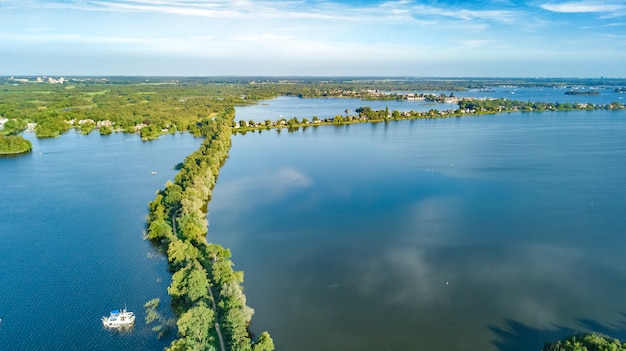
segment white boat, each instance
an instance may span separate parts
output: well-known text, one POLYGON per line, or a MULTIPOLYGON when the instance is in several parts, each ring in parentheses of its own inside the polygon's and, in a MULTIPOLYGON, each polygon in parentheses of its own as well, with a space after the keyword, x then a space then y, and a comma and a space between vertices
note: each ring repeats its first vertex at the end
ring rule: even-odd
POLYGON ((135 316, 133 312, 128 312, 125 308, 121 310, 114 310, 110 311, 110 315, 108 317, 104 316, 102 318, 103 325, 106 327, 113 328, 132 326, 135 321, 135 316))

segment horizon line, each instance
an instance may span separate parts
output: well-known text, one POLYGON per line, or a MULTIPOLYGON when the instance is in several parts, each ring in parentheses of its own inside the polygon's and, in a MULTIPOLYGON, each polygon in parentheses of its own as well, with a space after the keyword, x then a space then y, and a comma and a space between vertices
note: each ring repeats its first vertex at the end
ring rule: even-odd
POLYGON ((407 75, 239 75, 235 74, 217 75, 128 75, 122 74, 100 75, 90 75, 70 74, 66 75, 60 74, 0 74, 0 79, 21 78, 54 77, 83 78, 149 78, 172 79, 233 78, 252 78, 257 79, 261 78, 266 79, 270 78, 275 79, 320 79, 337 78, 346 79, 350 78, 367 79, 466 79, 524 79, 545 80, 552 79, 556 80, 565 79, 596 79, 617 80, 626 79, 626 77, 592 76, 577 76, 579 77, 571 76, 429 76, 407 75))

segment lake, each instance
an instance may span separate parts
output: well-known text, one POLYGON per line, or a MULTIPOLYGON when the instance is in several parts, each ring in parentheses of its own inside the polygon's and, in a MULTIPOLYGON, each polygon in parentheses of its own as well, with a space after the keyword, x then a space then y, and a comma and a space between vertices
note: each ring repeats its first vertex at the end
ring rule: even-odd
MULTIPOLYGON (((626 236, 626 191, 622 183, 626 168, 626 110, 517 113, 472 117, 315 127, 290 133, 273 130, 234 136, 230 156, 222 169, 209 208, 209 239, 231 249, 236 269, 245 271, 244 285, 249 305, 256 310, 251 331, 269 330, 279 350, 537 350, 547 341, 581 330, 595 330, 626 339, 626 236)), ((72 131, 58 138, 38 140, 30 133, 34 152, 23 156, 0 158, 0 268, 0 345, 8 350, 64 350, 105 349, 162 350, 172 339, 159 340, 144 322, 143 303, 157 296, 166 304, 169 275, 164 259, 143 238, 147 204, 176 172, 173 168, 202 143, 188 134, 167 135, 156 141, 142 142, 135 134, 83 135, 72 131), (101 327, 100 317, 125 304, 139 315, 136 327, 129 333, 109 332, 101 327)), ((245 109, 254 107, 237 108, 237 120, 245 109)))
MULTIPOLYGON (((257 105, 236 108, 236 121, 264 121, 268 119, 274 121, 281 118, 289 119, 296 117, 300 120, 306 118, 310 121, 315 116, 321 119, 334 117, 338 115, 344 116, 347 110, 350 115, 355 115, 356 108, 368 106, 375 110, 389 110, 425 112, 434 109, 441 111, 458 109, 458 105, 449 103, 438 103, 422 100, 369 100, 338 98, 301 98, 290 96, 281 96, 274 99, 262 101, 257 105)), ((403 93, 443 94, 448 96, 452 94, 459 98, 503 98, 522 101, 543 102, 609 104, 616 101, 624 103, 623 99, 626 94, 616 92, 614 87, 606 87, 593 89, 598 95, 583 96, 577 95, 564 95, 572 88, 531 88, 508 86, 494 87, 487 90, 470 90, 461 92, 439 91, 408 91, 403 93)))
POLYGON ((270 131, 235 136, 228 161, 222 169, 209 209, 210 239, 232 249, 236 269, 246 271, 245 286, 249 304, 256 309, 252 330, 269 330, 280 350, 539 350, 545 342, 582 330, 593 330, 625 338, 626 306, 626 191, 622 181, 626 170, 626 111, 573 111, 550 113, 516 113, 486 116, 308 128, 294 133, 270 131))
POLYGON ((0 350, 96 350, 118 349, 139 350, 163 350, 172 339, 158 340, 145 321, 144 303, 156 296, 164 303, 163 313, 169 316, 169 298, 166 290, 171 278, 164 258, 156 254, 149 242, 143 240, 147 204, 176 172, 174 166, 199 147, 202 140, 187 134, 165 135, 158 141, 142 142, 138 136, 118 133, 102 137, 96 132, 87 136, 71 131, 56 139, 36 139, 32 133, 23 135, 33 142, 33 152, 25 155, 0 158, 0 199, 0 350), (100 318, 112 309, 124 308, 124 304, 137 315, 136 327, 130 332, 112 332, 103 328, 100 318))

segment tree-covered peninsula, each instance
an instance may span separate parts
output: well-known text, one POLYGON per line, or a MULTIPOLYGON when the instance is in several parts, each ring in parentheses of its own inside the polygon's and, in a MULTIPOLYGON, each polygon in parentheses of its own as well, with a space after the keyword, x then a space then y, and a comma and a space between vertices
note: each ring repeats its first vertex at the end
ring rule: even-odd
POLYGON ((155 199, 150 203, 147 237, 158 245, 167 255, 170 271, 174 274, 168 290, 177 319, 178 338, 172 342, 168 350, 271 351, 274 347, 271 337, 265 332, 253 339, 247 330, 254 311, 247 306, 243 288, 243 272, 233 271, 230 251, 217 244, 207 241, 208 224, 206 219, 207 203, 210 199, 220 168, 226 159, 231 143, 231 126, 235 110, 230 106, 218 117, 203 120, 197 127, 200 134, 206 138, 200 149, 186 158, 181 169, 172 182, 167 183, 165 189, 158 192, 155 199))
POLYGON ((32 150, 32 143, 28 140, 20 136, 13 135, 5 136, 0 133, 0 155, 17 154, 28 152, 32 150))

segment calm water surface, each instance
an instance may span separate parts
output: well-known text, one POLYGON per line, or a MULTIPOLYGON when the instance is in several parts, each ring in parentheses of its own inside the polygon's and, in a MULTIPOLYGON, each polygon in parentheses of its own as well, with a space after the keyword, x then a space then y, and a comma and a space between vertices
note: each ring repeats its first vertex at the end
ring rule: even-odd
MULTIPOLYGON (((437 103, 421 100, 398 101, 394 100, 368 100, 337 98, 303 98, 282 96, 274 99, 262 101, 257 105, 242 107, 238 107, 236 120, 254 121, 275 120, 282 118, 289 119, 296 117, 300 120, 304 118, 311 120, 315 115, 319 118, 329 118, 339 115, 345 116, 347 110, 349 115, 356 115, 355 109, 361 107, 368 106, 375 110, 382 110, 415 111, 424 112, 433 109, 441 111, 458 109, 458 104, 442 103, 437 103)), ((494 87, 487 90, 470 90, 463 92, 437 91, 408 91, 404 93, 416 93, 454 95, 460 98, 502 98, 523 101, 543 102, 609 104, 616 101, 624 104, 625 93, 616 93, 614 87, 608 87, 601 89, 594 89, 599 95, 586 96, 566 95, 564 93, 572 88, 534 88, 512 87, 494 87)))
POLYGON ((368 100, 337 98, 302 98, 286 96, 281 96, 274 99, 262 101, 257 105, 242 107, 237 108, 236 121, 244 120, 263 121, 268 119, 274 121, 281 118, 290 119, 294 117, 300 119, 307 118, 310 122, 315 115, 321 119, 334 117, 337 115, 345 116, 347 108, 350 115, 356 115, 355 109, 361 107, 368 106, 375 110, 384 110, 387 108, 391 111, 395 110, 404 111, 428 111, 432 109, 445 110, 458 108, 458 104, 436 103, 422 100, 414 101, 379 100, 368 100))
MULTIPOLYGON (((626 111, 580 111, 554 113, 502 115, 311 128, 293 133, 271 131, 235 136, 230 157, 222 170, 209 210, 209 239, 232 249, 236 269, 246 271, 245 287, 249 304, 256 310, 252 331, 270 330, 279 350, 538 350, 546 341, 580 330, 596 330, 626 339, 626 209, 623 176, 626 172, 626 111)), ((34 140, 34 152, 25 156, 0 158, 0 350, 162 350, 172 339, 159 341, 144 322, 143 303, 155 296, 167 302, 169 278, 164 260, 142 239, 148 202, 176 172, 173 167, 198 147, 201 141, 183 133, 144 144, 135 135, 85 136, 72 132, 56 139, 34 140), (131 333, 110 333, 101 327, 100 316, 125 303, 138 314, 138 323, 131 333)))
POLYGON ((176 172, 174 166, 199 147, 201 140, 186 134, 169 135, 152 142, 142 142, 136 135, 120 134, 101 136, 96 132, 85 137, 73 131, 55 139, 37 139, 31 134, 24 135, 33 141, 33 152, 22 156, 0 158, 0 278, 0 350, 162 350, 172 339, 159 341, 144 321, 143 303, 155 297, 161 298, 165 305, 164 313, 168 313, 167 287, 170 279, 165 260, 156 255, 150 244, 142 239, 148 203, 168 179, 172 179, 176 172), (137 323, 132 331, 124 333, 108 331, 102 328, 100 317, 125 304, 137 314, 137 323))
POLYGON ((232 249, 236 269, 246 271, 245 286, 249 304, 256 309, 252 330, 269 330, 280 350, 539 350, 544 342, 581 330, 593 330, 626 338, 626 191, 622 181, 626 170, 626 111, 578 111, 534 114, 520 113, 489 116, 313 128, 292 133, 272 131, 235 136, 228 163, 222 168, 209 210, 209 239, 232 249))

